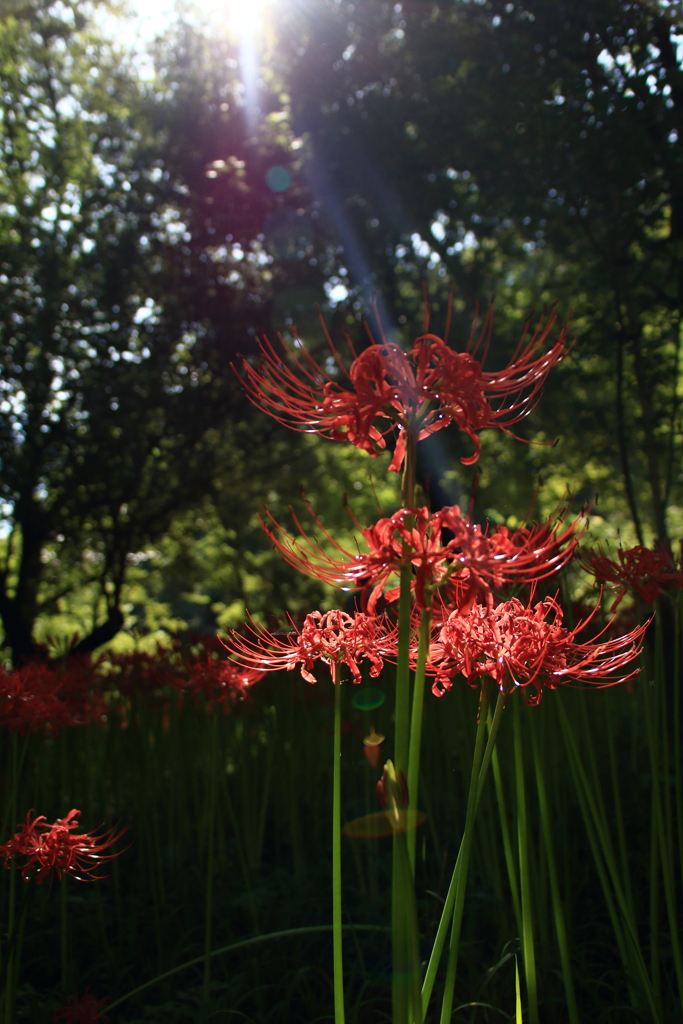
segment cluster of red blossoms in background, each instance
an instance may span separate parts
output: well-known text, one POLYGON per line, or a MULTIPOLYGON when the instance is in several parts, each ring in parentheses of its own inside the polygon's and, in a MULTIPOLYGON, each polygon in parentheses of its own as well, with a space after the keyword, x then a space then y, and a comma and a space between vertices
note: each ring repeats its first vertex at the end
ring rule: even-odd
POLYGON ((683 589, 683 568, 675 565, 671 552, 660 545, 653 550, 640 545, 628 549, 617 548, 617 559, 611 559, 601 550, 581 553, 581 562, 599 583, 616 585, 618 589, 611 611, 615 611, 628 592, 633 593, 650 606, 661 593, 674 593, 683 589))
POLYGON ((54 1024, 108 1024, 109 1017, 103 1013, 103 1008, 110 1000, 106 998, 98 1000, 86 993, 83 997, 71 996, 68 1000, 66 1006, 55 1011, 53 1018, 54 1024))
POLYGON ((145 699, 154 703, 167 702, 169 690, 184 698, 202 697, 212 703, 227 706, 245 697, 250 687, 262 677, 263 673, 237 666, 225 658, 220 642, 214 637, 173 638, 171 645, 154 653, 138 652, 119 654, 106 653, 94 661, 84 656, 49 662, 45 660, 26 662, 15 670, 0 670, 0 726, 21 734, 46 728, 56 735, 62 728, 99 721, 111 713, 124 711, 133 699, 145 699))

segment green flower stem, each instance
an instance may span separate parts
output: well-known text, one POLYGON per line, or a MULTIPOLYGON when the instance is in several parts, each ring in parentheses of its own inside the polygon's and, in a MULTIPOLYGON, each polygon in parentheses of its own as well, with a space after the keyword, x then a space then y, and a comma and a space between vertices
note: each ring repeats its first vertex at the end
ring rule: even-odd
POLYGON ((523 757, 522 726, 520 714, 520 697, 514 701, 513 714, 514 749, 518 845, 522 923, 522 945, 527 994, 528 1011, 531 1024, 539 1024, 538 999, 533 924, 532 900, 528 853, 528 839, 523 757))
POLYGON ((209 751, 209 783, 207 817, 208 841, 206 879, 204 959, 203 1001, 208 1004, 210 997, 211 963, 211 953, 213 922, 214 857, 215 853, 215 816, 217 777, 218 770, 217 757, 218 710, 214 707, 211 711, 211 717, 209 751))
POLYGON ((480 769, 477 793, 477 808, 480 801, 489 766, 491 764, 494 754, 496 754, 495 745, 505 706, 506 696, 503 691, 499 690, 492 719, 490 716, 490 707, 487 716, 487 726, 489 734, 480 769))
MULTIPOLYGON (((211 951, 212 958, 249 948, 260 943, 282 938, 288 939, 303 935, 316 934, 333 931, 332 925, 316 925, 284 930, 254 937, 236 942, 229 945, 211 951)), ((203 954, 158 975, 127 993, 107 1006, 107 1014, 121 1005, 157 984, 186 970, 203 964, 205 958, 203 954)), ((381 926, 365 925, 344 925, 341 930, 361 932, 388 932, 387 928, 381 926)))
MULTIPOLYGON (((408 771, 410 692, 410 654, 412 598, 411 594, 412 574, 412 567, 409 560, 401 568, 398 624, 399 628, 395 705, 395 731, 394 762, 396 769, 403 771, 406 776, 408 771)), ((406 446, 402 486, 402 499, 405 507, 410 508, 414 501, 416 446, 416 440, 411 429, 407 429, 406 446)), ((410 548, 404 544, 404 555, 409 555, 410 548)))
POLYGON ((421 992, 421 969, 417 915, 412 867, 409 858, 406 833, 397 833, 394 837, 394 841, 400 873, 404 901, 404 916, 400 950, 402 956, 397 981, 397 994, 400 998, 394 1013, 394 1024, 397 1019, 412 1021, 416 1024, 423 1024, 421 992))
MULTIPOLYGON (((11 1024, 14 1018, 14 1007, 16 996, 16 990, 15 979, 18 974, 18 951, 15 947, 11 948, 9 942, 6 954, 7 961, 5 967, 5 1018, 6 1024, 11 1024)), ((10 807, 10 836, 16 824, 17 812, 18 768, 17 736, 14 732, 11 737, 11 755, 12 771, 10 807)), ((8 927, 8 936, 14 936, 16 925, 16 870, 12 869, 10 873, 8 927)))
POLYGON ((475 814, 481 795, 486 769, 494 753, 494 746, 505 702, 505 695, 499 692, 494 715, 489 728, 489 739, 484 749, 484 743, 488 712, 488 696, 484 697, 484 688, 480 700, 467 814, 465 829, 434 942, 422 988, 422 1015, 426 1016, 450 922, 456 901, 462 867, 469 860, 465 842, 469 817, 475 814))
MULTIPOLYGON (((396 678, 395 709, 395 744, 394 753, 396 769, 406 772, 408 767, 410 693, 410 666, 409 662, 410 646, 411 592, 412 573, 410 562, 402 567, 400 579, 398 660, 396 678)), ((396 836, 394 836, 392 859, 392 962, 392 997, 394 1024, 408 1024, 408 1014, 404 986, 401 979, 407 954, 406 944, 405 893, 401 856, 396 836)))
POLYGON ((333 952, 335 1024, 344 1024, 345 1019, 344 1004, 344 987, 342 933, 341 843, 341 686, 339 666, 335 661, 332 666, 332 677, 335 693, 334 734, 332 855, 333 921, 333 952))
POLYGON ((650 943, 650 973, 654 996, 657 1003, 661 1005, 661 982, 659 932, 659 865, 658 832, 656 819, 653 813, 651 817, 650 838, 649 878, 649 921, 650 943))
POLYGON ((478 721, 464 832, 456 865, 457 877, 454 889, 453 914, 447 970, 441 1013, 441 1024, 450 1024, 455 983, 467 876, 480 788, 480 774, 484 757, 484 742, 489 702, 488 680, 483 680, 481 689, 478 721))
POLYGON ((625 892, 633 918, 635 919, 635 906, 629 866, 628 847, 623 817, 621 792, 615 746, 612 701, 605 700, 604 719, 613 795, 619 855, 625 892))
POLYGON ((68 876, 64 875, 59 883, 60 901, 60 947, 61 975, 62 987, 66 993, 68 986, 68 965, 68 913, 67 892, 68 876))
MULTIPOLYGON (((414 678, 407 779, 409 798, 409 809, 418 812, 419 775, 425 680, 425 670, 427 658, 429 652, 432 614, 430 610, 423 610, 421 616, 417 664, 414 678)), ((415 873, 415 853, 417 833, 416 828, 407 833, 407 845, 410 865, 413 878, 415 873)))
POLYGON ((515 1020, 516 1024, 523 1024, 523 1011, 521 995, 521 990, 519 970, 518 959, 515 955, 515 1020))
MULTIPOLYGON (((18 987, 26 917, 29 902, 35 889, 35 884, 31 882, 25 882, 22 887, 22 893, 18 909, 16 905, 16 889, 15 893, 15 903, 12 928, 8 931, 3 960, 0 969, 0 1024, 14 1024, 15 1016, 14 1011, 18 987)), ((14 864, 10 873, 13 879, 19 869, 14 864)))
MULTIPOLYGON (((408 559, 401 569, 400 577, 398 657, 397 661, 394 727, 395 731, 394 754, 395 768, 407 775, 408 767, 410 735, 410 679, 411 597, 412 567, 408 559)), ((401 849, 396 834, 393 841, 392 860, 392 990, 393 1024, 408 1024, 408 1000, 402 979, 407 958, 409 941, 406 916, 406 902, 407 882, 404 878, 401 849)), ((406 429, 406 445, 402 483, 402 500, 404 508, 412 508, 414 501, 416 453, 417 442, 414 430, 409 425, 406 429)), ((414 898, 414 888, 411 876, 410 887, 414 898)), ((404 554, 410 550, 404 544, 404 554)))
MULTIPOLYGON (((659 746, 663 747, 663 760, 666 770, 664 777, 668 776, 668 746, 666 742, 666 724, 661 722, 659 703, 663 698, 663 671, 656 672, 654 688, 645 694, 645 705, 652 788, 653 839, 652 844, 653 858, 652 871, 653 877, 657 872, 657 849, 661 866, 661 874, 668 920, 674 965, 680 1000, 683 1004, 683 961, 681 950, 671 849, 664 818, 662 803, 663 797, 660 779, 659 746)), ((654 920, 653 944, 659 945, 659 931, 654 920)), ((661 650, 657 649, 659 666, 663 662, 661 650)), ((650 885, 655 883, 654 876, 650 885)))
MULTIPOLYGON (((405 902, 406 883, 403 868, 401 848, 401 836, 395 834, 393 838, 392 859, 392 1024, 409 1024, 409 999, 405 988, 406 965, 408 959, 405 902)), ((412 888, 412 876, 410 882, 412 888)))
POLYGON ((661 1024, 661 1017, 641 950, 636 927, 621 882, 610 838, 603 818, 600 814, 592 786, 589 782, 570 722, 560 699, 556 704, 583 817, 620 953, 633 987, 646 1004, 652 1021, 661 1024))
POLYGON ((673 712, 674 716, 673 731, 674 757, 674 793, 680 878, 683 880, 683 752, 681 748, 681 669, 680 646, 681 642, 680 631, 680 596, 677 594, 674 605, 675 637, 674 642, 674 691, 673 712))
POLYGON ((493 776, 497 799, 505 859, 516 925, 519 935, 522 931, 522 922, 518 875, 512 845, 505 802, 505 798, 499 760, 498 751, 494 749, 492 759, 493 776))
POLYGON ((412 572, 410 564, 403 566, 400 576, 399 620, 399 631, 395 703, 395 734, 394 761, 396 769, 407 773, 408 765, 410 711, 410 655, 411 591, 412 572))
POLYGON ((534 766, 538 794, 541 828, 546 857, 555 925, 560 955, 562 973, 567 1003, 567 1008, 570 1024, 580 1024, 571 967, 563 907, 560 892, 544 775, 544 767, 541 760, 536 732, 535 722, 532 722, 531 734, 534 766))

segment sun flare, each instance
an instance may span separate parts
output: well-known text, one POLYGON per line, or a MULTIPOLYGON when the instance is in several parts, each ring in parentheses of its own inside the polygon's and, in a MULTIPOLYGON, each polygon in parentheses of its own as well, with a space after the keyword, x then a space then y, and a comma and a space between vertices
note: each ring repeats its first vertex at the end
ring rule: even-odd
POLYGON ((239 37, 256 35, 262 27, 264 16, 269 0, 223 0, 222 4, 215 4, 219 12, 222 7, 227 24, 239 37))

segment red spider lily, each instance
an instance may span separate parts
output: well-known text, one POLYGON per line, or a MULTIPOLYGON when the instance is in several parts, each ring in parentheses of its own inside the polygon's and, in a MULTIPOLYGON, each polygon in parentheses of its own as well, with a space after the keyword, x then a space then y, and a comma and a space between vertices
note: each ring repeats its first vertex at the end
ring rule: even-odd
POLYGON ((99 1001, 87 993, 82 997, 72 996, 67 1000, 67 1005, 56 1010, 53 1016, 53 1024, 108 1024, 109 1018, 101 1009, 111 1000, 106 997, 99 1001))
POLYGON ((226 706, 245 697, 250 687, 262 677, 262 673, 248 672, 235 666, 224 658, 224 650, 217 637, 184 633, 171 638, 171 644, 153 652, 137 651, 121 653, 106 652, 90 669, 89 719, 97 721, 105 714, 115 710, 124 716, 132 700, 138 702, 142 699, 157 705, 163 710, 168 708, 169 691, 175 691, 181 700, 186 696, 204 695, 207 699, 226 706))
POLYGON ((208 698, 216 700, 220 703, 243 698, 250 687, 264 677, 264 671, 242 667, 224 659, 218 661, 207 654, 204 659, 193 664, 190 669, 191 673, 183 692, 189 692, 193 694, 204 693, 208 698))
POLYGON ((64 727, 84 723, 85 706, 83 689, 76 693, 63 672, 56 670, 44 662, 37 661, 26 663, 14 671, 0 673, 0 724, 10 731, 25 734, 40 728, 48 727, 56 734, 64 727))
POLYGON ((78 826, 79 810, 73 809, 62 819, 58 819, 50 826, 43 815, 32 819, 33 810, 27 813, 26 819, 12 839, 0 846, 0 855, 4 856, 6 867, 18 866, 26 882, 33 876, 39 885, 46 878, 51 878, 56 873, 60 880, 67 874, 79 880, 95 881, 102 877, 93 873, 99 865, 116 857, 119 853, 102 854, 123 834, 112 829, 100 835, 73 832, 78 826), (25 858, 24 864, 13 864, 14 857, 25 858))
POLYGON ((260 363, 256 368, 243 358, 244 383, 248 398, 280 423, 305 432, 314 432, 334 440, 346 440, 375 457, 386 448, 386 435, 398 430, 391 470, 400 470, 404 459, 407 436, 419 441, 453 422, 473 440, 474 454, 460 461, 468 465, 477 461, 480 451, 479 430, 498 426, 506 432, 534 408, 548 373, 566 354, 568 347, 565 326, 547 351, 543 349, 557 319, 554 311, 542 319, 531 335, 529 321, 511 361, 502 371, 486 372, 482 368, 488 352, 493 323, 493 308, 489 309, 477 340, 474 325, 465 352, 456 352, 440 337, 427 333, 417 338, 407 355, 399 346, 382 338, 382 344, 374 342, 357 357, 348 336, 347 340, 354 359, 347 371, 323 323, 334 360, 351 387, 343 387, 310 356, 297 336, 293 348, 281 340, 284 356, 266 339, 261 342, 260 363))
POLYGON ((619 590, 611 608, 614 612, 629 590, 636 593, 645 603, 652 605, 660 592, 667 589, 679 590, 683 585, 683 569, 676 570, 670 553, 661 547, 651 550, 639 544, 630 549, 617 549, 617 560, 610 559, 600 550, 582 553, 581 560, 585 568, 594 575, 598 583, 609 583, 617 585, 619 590))
POLYGON ((308 506, 316 525, 342 557, 331 556, 308 535, 295 515, 294 520, 303 543, 283 529, 266 509, 269 523, 261 521, 262 527, 288 563, 303 573, 336 586, 371 589, 367 605, 368 612, 374 614, 380 595, 389 601, 395 600, 399 592, 397 588, 384 592, 385 584, 409 562, 414 572, 413 587, 417 604, 422 608, 431 607, 434 589, 446 586, 446 600, 462 608, 504 583, 534 582, 553 574, 569 561, 578 542, 577 529, 581 516, 565 527, 561 519, 512 531, 501 525, 490 531, 461 516, 459 507, 455 505, 430 514, 427 508, 411 509, 405 508, 367 528, 360 528, 368 548, 367 553, 354 553, 344 548, 327 532, 308 506), (452 537, 444 542, 444 530, 452 537))
POLYGON ((232 631, 230 644, 225 644, 231 655, 243 667, 262 672, 284 669, 291 670, 300 665, 301 676, 311 683, 318 681, 312 673, 315 662, 321 660, 330 665, 346 664, 351 672, 354 683, 362 682, 358 662, 365 658, 370 664, 370 675, 376 677, 382 669, 384 657, 396 654, 397 632, 383 617, 358 613, 351 615, 338 610, 324 612, 316 611, 307 615, 300 630, 292 624, 292 632, 279 636, 257 625, 252 626, 253 639, 232 631))
POLYGON ((529 704, 539 703, 544 688, 552 689, 563 683, 576 682, 602 686, 614 685, 633 677, 639 670, 617 675, 639 655, 646 626, 641 626, 621 637, 603 640, 604 630, 588 642, 580 643, 574 638, 591 623, 597 608, 571 631, 562 626, 563 611, 555 599, 548 597, 532 606, 531 601, 525 607, 516 597, 493 607, 475 604, 466 614, 454 611, 439 630, 431 651, 431 670, 436 676, 433 691, 437 696, 452 687, 452 676, 462 673, 471 685, 484 675, 493 678, 502 691, 530 687, 536 692, 527 700, 529 704))

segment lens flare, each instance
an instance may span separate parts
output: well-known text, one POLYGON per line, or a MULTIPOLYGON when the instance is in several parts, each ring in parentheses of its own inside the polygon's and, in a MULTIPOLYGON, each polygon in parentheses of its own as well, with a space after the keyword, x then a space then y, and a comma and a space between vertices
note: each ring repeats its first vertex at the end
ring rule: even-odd
POLYGON ((256 33, 261 29, 265 10, 268 5, 268 0, 230 0, 223 0, 222 4, 216 4, 217 8, 223 7, 224 15, 228 25, 234 32, 240 36, 256 33))
POLYGON ((425 823, 428 817, 423 811, 401 810, 398 813, 398 824, 393 824, 388 813, 380 812, 368 815, 355 819, 343 826, 342 833, 347 837, 353 839, 370 839, 388 836, 413 830, 425 823))
POLYGON ((352 704, 356 709, 369 711, 377 708, 383 704, 385 700, 385 695, 381 690, 371 687, 362 687, 353 691, 352 704))

